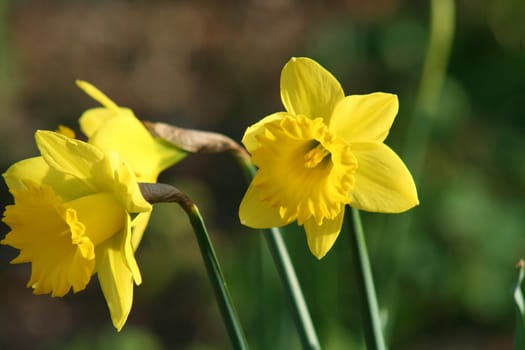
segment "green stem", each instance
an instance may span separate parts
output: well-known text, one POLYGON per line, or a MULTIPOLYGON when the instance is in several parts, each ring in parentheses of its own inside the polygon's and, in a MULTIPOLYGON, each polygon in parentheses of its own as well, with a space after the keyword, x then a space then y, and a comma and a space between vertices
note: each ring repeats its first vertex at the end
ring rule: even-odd
POLYGON ((359 211, 356 209, 352 208, 346 211, 346 220, 352 222, 352 228, 350 236, 351 248, 351 254, 356 275, 358 292, 360 300, 361 312, 363 323, 365 341, 368 350, 385 350, 386 347, 383 335, 382 327, 372 273, 359 211))
POLYGON ((216 255, 205 225, 197 207, 187 195, 172 186, 164 184, 147 184, 143 183, 139 185, 144 196, 150 203, 167 202, 175 202, 181 206, 187 214, 196 236, 203 260, 213 287, 218 305, 234 349, 239 350, 249 349, 242 327, 237 315, 216 255))
MULTIPOLYGON (((272 228, 264 231, 266 231, 264 235, 282 283, 289 298, 290 302, 291 310, 302 345, 303 349, 316 350, 320 350, 321 348, 308 308, 287 249, 284 241, 278 228, 272 228)), ((234 154, 245 172, 247 178, 251 180, 254 176, 256 172, 256 168, 251 162, 247 154, 236 151, 234 154)))
POLYGON ((291 309, 296 326, 304 349, 316 350, 321 349, 314 326, 298 280, 292 263, 289 256, 286 246, 282 238, 280 230, 277 228, 266 229, 265 237, 280 277, 285 289, 291 303, 291 309))

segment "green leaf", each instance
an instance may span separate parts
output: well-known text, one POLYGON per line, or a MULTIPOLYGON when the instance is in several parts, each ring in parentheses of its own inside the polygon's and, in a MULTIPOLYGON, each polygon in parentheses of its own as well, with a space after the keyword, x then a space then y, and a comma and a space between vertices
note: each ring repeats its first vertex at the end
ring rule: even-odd
POLYGON ((522 287, 523 281, 525 277, 525 262, 522 258, 517 264, 518 273, 516 283, 514 288, 513 295, 517 313, 516 322, 515 334, 514 349, 525 349, 525 300, 522 287))

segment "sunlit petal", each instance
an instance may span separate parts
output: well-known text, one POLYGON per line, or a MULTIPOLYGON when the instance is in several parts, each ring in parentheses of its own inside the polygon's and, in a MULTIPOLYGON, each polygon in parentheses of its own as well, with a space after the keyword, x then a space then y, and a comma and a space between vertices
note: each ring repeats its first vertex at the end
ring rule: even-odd
POLYGON ((278 208, 272 208, 266 203, 261 201, 260 197, 262 196, 259 188, 252 183, 249 187, 240 205, 239 214, 240 220, 242 224, 253 228, 266 228, 283 226, 285 223, 280 217, 278 208))
POLYGON ((77 80, 76 83, 84 92, 97 101, 102 105, 108 109, 116 111, 120 108, 109 98, 97 88, 91 84, 85 81, 77 80))
POLYGON ((79 140, 72 139, 60 134, 54 132, 39 130, 35 134, 37 145, 46 163, 58 171, 68 174, 82 180, 89 186, 89 181, 93 176, 92 172, 93 164, 101 161, 104 157, 102 151, 93 146, 79 140))
POLYGON ((320 226, 313 220, 309 220, 305 222, 304 226, 307 238, 308 245, 312 254, 319 259, 323 258, 331 248, 335 242, 341 230, 344 216, 344 206, 338 216, 330 220, 326 219, 320 226))
POLYGON ((58 133, 70 138, 74 139, 76 135, 75 134, 74 130, 68 127, 63 125, 59 125, 56 131, 58 133))
POLYGON ((170 166, 184 158, 188 154, 179 149, 168 144, 154 139, 141 122, 130 112, 128 113, 121 113, 109 119, 93 134, 89 140, 90 143, 108 152, 113 151, 119 153, 122 158, 131 166, 140 181, 147 182, 155 182, 160 172, 170 166))
POLYGON ((132 243, 132 234, 131 221, 128 215, 127 220, 123 232, 123 236, 121 242, 120 251, 123 252, 125 262, 131 274, 135 284, 139 285, 142 283, 142 279, 140 271, 137 263, 135 258, 134 251, 132 243))
POLYGON ((289 115, 288 113, 284 112, 277 112, 266 117, 262 119, 258 122, 254 124, 247 128, 245 132, 243 137, 242 142, 245 146, 249 152, 252 152, 259 147, 259 143, 257 140, 257 135, 264 133, 265 127, 267 124, 275 121, 280 120, 289 115))
POLYGON ((53 187, 54 191, 65 200, 76 198, 91 192, 91 187, 86 182, 52 168, 44 161, 43 157, 35 157, 22 160, 9 167, 3 175, 7 185, 11 189, 25 189, 24 181, 29 180, 33 183, 40 185, 43 184, 53 187))
POLYGON ((132 247, 135 252, 138 247, 142 239, 144 232, 146 229, 149 222, 151 216, 151 212, 144 212, 136 215, 133 219, 131 224, 131 228, 132 232, 131 239, 132 247))
POLYGON ((401 159, 389 147, 382 143, 357 143, 352 145, 352 149, 358 161, 358 168, 355 174, 355 186, 350 193, 351 199, 351 206, 362 210, 376 212, 393 213, 397 213, 405 211, 419 204, 416 187, 413 179, 409 171, 401 159))
POLYGON ((97 255, 96 268, 98 277, 102 291, 106 300, 114 327, 119 331, 123 328, 131 310, 133 297, 133 279, 124 255, 121 250, 122 240, 122 233, 108 240, 96 248, 96 257, 97 255))
POLYGON ((125 108, 120 108, 117 110, 113 110, 102 107, 97 107, 86 110, 79 119, 80 128, 84 134, 88 137, 92 137, 104 124, 112 118, 120 114, 127 114, 132 113, 129 109, 125 108))
MULTIPOLYGON (((111 183, 113 187, 111 189, 122 204, 129 212, 142 212, 151 211, 152 207, 144 198, 138 185, 138 180, 128 164, 122 161, 118 153, 112 152, 107 156, 105 164, 109 168, 114 180, 111 183)), ((99 172, 103 173, 107 171, 102 170, 99 172)))
POLYGON ((378 92, 365 95, 354 95, 348 96, 338 103, 330 120, 329 129, 336 134, 349 142, 383 142, 386 138, 389 132, 391 126, 398 111, 398 100, 396 95, 378 92))
POLYGON ((331 73, 316 62, 308 58, 302 57, 297 58, 292 58, 284 67, 281 74, 281 97, 283 104, 288 112, 297 115, 304 115, 312 119, 321 118, 328 124, 331 115, 337 103, 344 98, 344 93, 340 84, 331 73))

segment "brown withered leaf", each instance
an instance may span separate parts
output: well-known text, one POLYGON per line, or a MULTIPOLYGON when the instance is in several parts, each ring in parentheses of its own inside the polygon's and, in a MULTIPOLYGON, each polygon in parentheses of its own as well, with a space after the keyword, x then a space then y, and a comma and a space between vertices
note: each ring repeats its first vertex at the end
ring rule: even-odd
POLYGON ((185 151, 193 153, 213 153, 231 151, 242 153, 247 152, 239 144, 232 139, 222 134, 192 129, 181 128, 165 123, 144 121, 143 123, 153 136, 163 139, 168 142, 185 151))

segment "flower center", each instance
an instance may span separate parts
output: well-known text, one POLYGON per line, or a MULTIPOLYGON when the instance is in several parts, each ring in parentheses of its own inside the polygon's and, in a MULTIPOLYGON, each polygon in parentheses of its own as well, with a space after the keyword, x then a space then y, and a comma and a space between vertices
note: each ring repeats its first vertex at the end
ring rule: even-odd
POLYGON ((268 123, 265 132, 257 136, 260 147, 253 151, 252 160, 259 169, 254 180, 254 184, 260 187, 262 194, 260 200, 266 202, 270 207, 277 208, 282 219, 287 223, 297 220, 299 226, 312 217, 320 226, 325 218, 334 219, 341 211, 344 205, 350 202, 349 193, 354 184, 354 172, 357 167, 357 162, 351 151, 350 146, 330 132, 321 118, 313 119, 301 115, 291 116, 268 123))
POLYGON ((321 163, 325 157, 329 155, 330 153, 323 145, 319 143, 319 144, 309 151, 304 155, 305 163, 304 161, 304 166, 308 168, 313 168, 320 164, 321 163))

